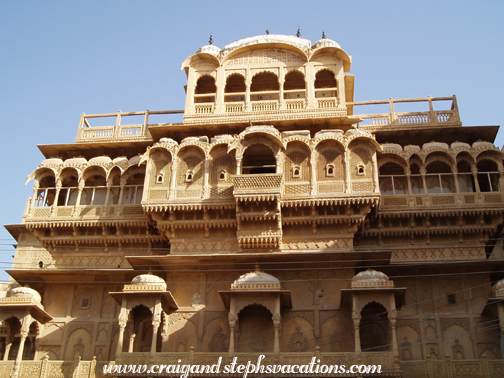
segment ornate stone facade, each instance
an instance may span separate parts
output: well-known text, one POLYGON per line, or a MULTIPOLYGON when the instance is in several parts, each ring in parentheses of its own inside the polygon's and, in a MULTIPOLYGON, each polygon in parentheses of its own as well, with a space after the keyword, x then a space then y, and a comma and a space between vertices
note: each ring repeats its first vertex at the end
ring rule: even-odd
POLYGON ((188 79, 185 111, 115 113, 115 126, 92 127, 88 120, 108 115, 82 115, 75 144, 39 146, 46 159, 27 177, 35 183, 20 225, 7 226, 18 242, 13 268, 8 272, 17 283, 3 289, 10 294, 0 299, 0 370, 2 376, 97 377, 105 363, 215 363, 220 355, 224 364, 236 357, 256 361, 258 354, 266 355, 264 363, 302 364, 316 357, 326 364, 381 364, 384 376, 407 377, 502 376, 500 337, 504 332, 502 227, 504 211, 504 154, 493 145, 496 126, 462 127, 455 96, 361 102, 354 101, 354 76, 350 74, 351 58, 336 42, 325 37, 314 44, 298 37, 268 34, 237 41, 221 49, 210 43, 182 62, 188 79), (149 123, 149 116, 183 112, 182 123, 149 123), (389 104, 390 114, 358 114, 359 105, 389 104), (424 102, 426 111, 395 113, 394 103, 424 102), (144 116, 143 124, 127 124, 128 116, 144 116), (448 101, 449 110, 433 110, 448 101))

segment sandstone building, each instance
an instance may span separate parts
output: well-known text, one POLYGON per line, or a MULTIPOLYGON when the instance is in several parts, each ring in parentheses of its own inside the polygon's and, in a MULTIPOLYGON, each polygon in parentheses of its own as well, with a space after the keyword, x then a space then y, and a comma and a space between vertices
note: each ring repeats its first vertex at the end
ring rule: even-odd
POLYGON ((354 101, 354 76, 350 74, 351 58, 336 42, 325 37, 314 43, 299 37, 269 34, 239 40, 220 49, 210 42, 182 63, 187 79, 185 110, 82 115, 75 143, 38 146, 45 158, 26 180, 34 185, 20 224, 6 226, 18 243, 10 276, 15 280, 0 299, 0 376, 39 377, 100 377, 105 364, 177 363, 214 364, 218 359, 248 361, 265 354, 264 364, 302 364, 315 356, 325 364, 382 364, 382 377, 504 377, 500 343, 504 325, 504 269, 501 233, 504 213, 504 155, 493 143, 498 126, 462 127, 455 96, 360 102, 354 101), (184 113, 182 123, 156 122, 175 113, 184 113), (424 111, 396 111, 420 103, 424 111))

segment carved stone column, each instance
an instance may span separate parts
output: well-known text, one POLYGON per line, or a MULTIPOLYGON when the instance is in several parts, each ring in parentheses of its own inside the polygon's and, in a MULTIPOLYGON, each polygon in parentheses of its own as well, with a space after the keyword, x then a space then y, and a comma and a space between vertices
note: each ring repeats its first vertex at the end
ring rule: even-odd
POLYGON ((74 206, 73 217, 78 216, 77 212, 80 205, 81 198, 84 187, 84 183, 85 182, 81 181, 78 186, 78 191, 75 205, 74 206))
POLYGON ((230 355, 234 354, 235 350, 235 332, 236 320, 237 320, 235 315, 231 313, 230 312, 228 318, 230 330, 229 350, 230 355))
POLYGON ((273 351, 276 355, 280 353, 280 336, 279 338, 280 330, 280 315, 281 314, 277 313, 273 316, 274 336, 274 346, 273 351))
POLYGON ((176 177, 178 165, 178 159, 179 158, 175 157, 174 158, 172 165, 170 181, 169 198, 169 199, 173 199, 175 198, 176 190, 176 177))
POLYGON ((245 111, 246 111, 250 112, 252 107, 251 108, 250 92, 251 86, 248 82, 246 85, 245 102, 245 111))
POLYGON ((161 307, 161 303, 159 299, 157 299, 155 305, 153 309, 153 314, 152 323, 153 331, 151 347, 150 353, 151 355, 151 361, 155 360, 157 341, 157 335, 161 321, 160 323, 161 310, 162 311, 161 307))
POLYGON ((422 183, 423 187, 424 195, 427 195, 428 193, 428 191, 426 181, 426 168, 421 166, 420 171, 422 179, 422 183))
POLYGON ((209 196, 209 176, 210 164, 210 160, 206 159, 204 162, 204 177, 202 195, 201 199, 208 198, 209 196))
POLYGON ((132 353, 134 350, 134 341, 136 336, 134 328, 134 324, 133 320, 130 324, 129 330, 130 334, 128 348, 128 353, 132 353))
POLYGON ((58 183, 56 186, 56 188, 54 200, 53 205, 51 211, 51 216, 53 216, 55 214, 59 198, 59 196, 61 189, 61 184, 58 183))
POLYGON ((472 170, 473 178, 476 190, 476 193, 480 193, 481 192, 478 180, 477 173, 478 173, 477 168, 473 168, 472 170))
POLYGON ((317 193, 317 168, 316 163, 317 153, 315 149, 311 154, 310 160, 311 178, 311 195, 316 195, 317 193))
POLYGON ((408 190, 408 194, 409 196, 413 195, 411 179, 411 170, 408 168, 405 169, 405 173, 407 180, 408 190))
POLYGON ((354 310, 352 317, 354 329, 354 333, 355 353, 359 353, 361 352, 360 331, 360 324, 361 316, 354 310))
POLYGON ((344 182, 345 188, 345 193, 351 193, 351 189, 350 168, 350 155, 349 151, 345 148, 344 157, 344 176, 345 184, 344 182))
POLYGON ((28 335, 28 331, 27 329, 23 329, 21 332, 21 337, 18 351, 14 366, 13 373, 11 377, 13 378, 17 378, 19 374, 20 367, 24 350, 25 342, 28 335))
POLYGON ((125 185, 126 184, 122 183, 120 185, 120 190, 119 197, 116 210, 115 213, 116 215, 120 215, 121 212, 121 208, 123 200, 124 190, 125 185))
POLYGON ((396 328, 396 324, 397 320, 393 314, 396 310, 392 310, 388 315, 391 327, 392 339, 392 351, 394 356, 398 357, 399 355, 398 345, 397 340, 396 328))
POLYGON ((122 305, 118 319, 119 321, 119 333, 116 351, 115 361, 118 362, 121 360, 121 355, 123 346, 124 332, 127 324, 129 312, 126 307, 126 299, 124 299, 123 298, 122 305))
MULTIPOLYGON (((279 108, 280 110, 284 110, 285 109, 284 90, 284 80, 280 79, 282 80, 279 80, 279 108)), ((283 75, 283 68, 282 66, 280 67, 281 75, 283 75)))

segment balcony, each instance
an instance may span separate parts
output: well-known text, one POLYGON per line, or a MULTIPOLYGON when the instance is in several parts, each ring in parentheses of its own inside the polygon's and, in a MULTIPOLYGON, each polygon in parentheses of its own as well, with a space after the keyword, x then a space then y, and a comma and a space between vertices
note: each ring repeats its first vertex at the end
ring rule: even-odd
POLYGON ((234 190, 233 192, 234 196, 246 200, 272 200, 281 194, 283 186, 283 174, 248 174, 244 175, 236 175, 232 177, 234 186, 234 190))

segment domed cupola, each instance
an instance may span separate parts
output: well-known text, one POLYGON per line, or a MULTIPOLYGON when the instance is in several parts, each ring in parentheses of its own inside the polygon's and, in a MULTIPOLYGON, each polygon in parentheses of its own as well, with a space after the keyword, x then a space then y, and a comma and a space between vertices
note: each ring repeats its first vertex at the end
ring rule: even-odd
POLYGON ((7 293, 7 297, 16 298, 29 298, 33 299, 37 302, 40 303, 42 302, 40 294, 35 290, 31 288, 27 287, 17 287, 12 289, 7 293))
POLYGON ((212 35, 210 35, 209 44, 201 47, 197 50, 196 54, 208 54, 212 55, 216 57, 221 53, 221 49, 213 44, 213 39, 212 35))
POLYGON ((335 41, 327 38, 326 35, 325 31, 324 30, 322 37, 323 38, 319 40, 313 44, 312 49, 314 50, 325 47, 334 47, 340 49, 341 49, 341 46, 335 41))
POLYGON ((149 291, 154 291, 152 290, 161 291, 166 291, 167 287, 165 280, 158 276, 149 273, 147 274, 142 274, 137 276, 133 278, 130 285, 125 285, 123 292, 124 291, 144 291, 142 290, 149 291))
POLYGON ((352 288, 363 287, 369 288, 388 287, 394 287, 393 281, 389 280, 389 277, 384 273, 373 269, 369 269, 359 273, 352 278, 352 285, 351 283, 352 288))
POLYGON ((242 275, 231 285, 231 290, 251 290, 272 289, 277 290, 281 289, 280 281, 275 277, 267 273, 259 271, 259 268, 256 264, 256 270, 242 275))

